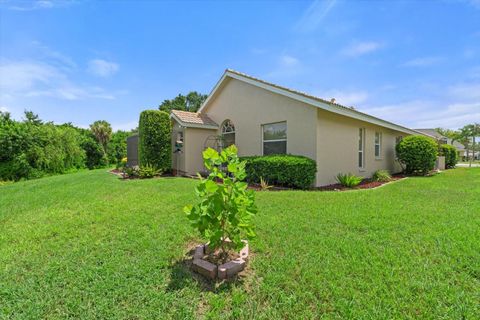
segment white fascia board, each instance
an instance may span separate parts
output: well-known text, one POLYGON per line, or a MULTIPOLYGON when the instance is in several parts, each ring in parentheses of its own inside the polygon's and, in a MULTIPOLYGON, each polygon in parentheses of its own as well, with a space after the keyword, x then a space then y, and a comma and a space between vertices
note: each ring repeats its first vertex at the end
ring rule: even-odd
POLYGON ((338 107, 326 103, 280 88, 234 73, 226 71, 213 89, 209 96, 202 105, 198 112, 200 112, 204 109, 215 93, 219 88, 227 76, 264 89, 290 98, 319 108, 327 111, 366 122, 409 134, 418 134, 430 136, 421 132, 414 130, 371 116, 360 114, 355 111, 351 111, 346 108, 338 107))
POLYGON ((202 104, 200 108, 199 108, 197 112, 199 113, 203 112, 202 111, 210 101, 214 95, 215 93, 224 81, 229 73, 227 70, 222 76, 210 93, 207 98, 202 104))

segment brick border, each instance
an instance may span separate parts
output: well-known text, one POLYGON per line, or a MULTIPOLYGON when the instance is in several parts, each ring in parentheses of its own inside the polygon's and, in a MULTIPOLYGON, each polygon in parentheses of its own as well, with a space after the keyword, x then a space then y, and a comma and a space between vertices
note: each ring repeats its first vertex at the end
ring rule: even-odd
POLYGON ((244 270, 246 263, 248 259, 249 253, 248 241, 242 240, 245 244, 244 248, 241 249, 239 253, 240 257, 234 260, 230 261, 218 266, 204 259, 205 255, 208 254, 208 245, 206 244, 197 246, 194 251, 192 269, 196 272, 208 278, 213 280, 217 279, 222 280, 232 277, 236 275, 240 272, 244 270))

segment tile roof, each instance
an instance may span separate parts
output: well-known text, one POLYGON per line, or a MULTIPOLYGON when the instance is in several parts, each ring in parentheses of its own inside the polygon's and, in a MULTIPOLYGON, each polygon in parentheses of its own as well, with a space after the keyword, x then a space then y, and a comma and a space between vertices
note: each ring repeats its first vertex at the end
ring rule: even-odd
POLYGON ((190 124, 198 126, 214 127, 218 127, 218 124, 216 123, 205 114, 198 113, 178 110, 171 110, 172 114, 182 122, 186 124, 190 124))

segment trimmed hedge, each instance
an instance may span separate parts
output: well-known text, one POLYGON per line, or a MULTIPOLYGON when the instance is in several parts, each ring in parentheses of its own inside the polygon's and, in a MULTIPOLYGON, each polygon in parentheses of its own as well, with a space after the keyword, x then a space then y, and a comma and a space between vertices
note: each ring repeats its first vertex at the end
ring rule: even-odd
POLYGON ((157 110, 145 110, 140 114, 139 127, 139 161, 141 166, 150 165, 163 172, 171 170, 171 124, 169 114, 165 112, 157 110))
POLYGON ((246 162, 247 181, 249 182, 260 183, 261 178, 270 184, 301 189, 309 189, 314 183, 317 170, 315 161, 307 157, 294 155, 268 155, 266 156, 260 156, 242 157, 241 160, 246 162))
POLYGON ((401 163, 402 163, 406 166, 405 171, 408 174, 421 174, 426 175, 434 168, 438 152, 438 146, 434 139, 424 136, 416 135, 412 135, 406 137, 399 142, 396 147, 397 155, 401 163))
POLYGON ((446 168, 454 168, 456 165, 458 161, 458 155, 457 150, 454 146, 446 144, 441 144, 439 147, 439 154, 443 156, 445 156, 445 162, 446 168))

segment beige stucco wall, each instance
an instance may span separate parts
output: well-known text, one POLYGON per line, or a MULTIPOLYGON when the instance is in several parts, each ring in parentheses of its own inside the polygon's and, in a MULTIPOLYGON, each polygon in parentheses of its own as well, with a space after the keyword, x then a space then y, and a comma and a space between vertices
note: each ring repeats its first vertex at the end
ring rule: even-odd
POLYGON ((197 173, 201 173, 205 171, 203 164, 202 152, 204 151, 205 141, 211 136, 216 134, 216 130, 209 129, 191 128, 185 128, 184 148, 185 160, 185 170, 187 174, 192 175, 196 175, 197 173))
POLYGON ((317 112, 315 107, 251 85, 235 79, 230 79, 219 94, 203 112, 220 125, 228 118, 234 122, 236 133, 236 145, 241 156, 252 155, 262 155, 262 125, 271 123, 287 121, 287 153, 307 156, 316 159, 316 124, 317 112))
MULTIPOLYGON (((317 161, 318 172, 316 179, 316 186, 336 183, 335 176, 339 173, 351 173, 369 178, 376 170, 385 169, 392 173, 401 172, 401 167, 395 159, 394 151, 396 137, 406 134, 358 120, 335 114, 272 92, 265 90, 235 79, 229 79, 203 112, 220 125, 228 118, 235 124, 236 135, 235 142, 238 148, 240 156, 255 155, 262 155, 262 125, 283 121, 287 121, 287 153, 306 156, 317 161), (365 128, 365 168, 360 170, 358 166, 358 128, 365 128), (375 159, 374 148, 375 131, 382 132, 382 154, 379 159, 375 159)), ((209 136, 220 135, 220 130, 192 128, 184 128, 184 170, 189 174, 195 174, 204 170, 201 153, 209 136)))
POLYGON ((335 114, 324 110, 318 109, 317 114, 317 168, 318 168, 316 185, 326 185, 336 183, 335 176, 339 173, 350 173, 366 177, 371 177, 376 170, 385 169, 392 173, 396 173, 401 171, 401 167, 395 159, 395 142, 397 136, 406 136, 406 134, 358 120, 335 114), (361 170, 358 166, 358 137, 360 128, 365 128, 365 168, 361 170), (375 156, 375 132, 382 132, 382 141, 381 156, 378 160, 375 156))

